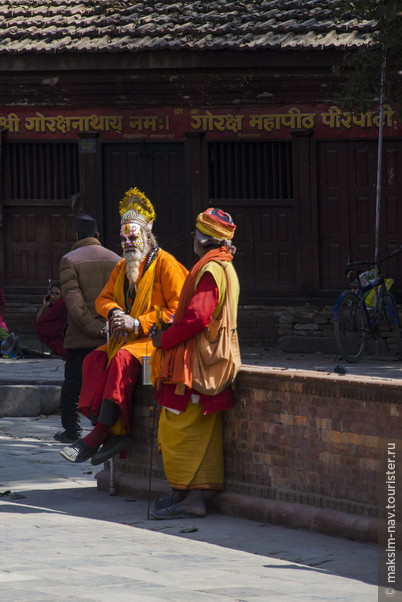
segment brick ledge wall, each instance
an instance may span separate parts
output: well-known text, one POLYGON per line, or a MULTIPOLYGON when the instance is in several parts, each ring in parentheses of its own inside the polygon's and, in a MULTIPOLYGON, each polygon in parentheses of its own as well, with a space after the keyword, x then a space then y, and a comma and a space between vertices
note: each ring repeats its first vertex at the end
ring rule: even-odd
MULTIPOLYGON (((282 371, 254 366, 241 368, 236 385, 237 406, 225 414, 225 456, 226 474, 225 491, 211 496, 210 505, 224 513, 298 527, 373 542, 377 536, 379 508, 378 477, 383 471, 383 448, 386 441, 399 440, 402 429, 402 408, 399 381, 362 380, 357 377, 337 376, 311 372, 282 371)), ((127 460, 115 460, 117 489, 121 492, 146 497, 148 489, 152 416, 153 390, 140 387, 136 403, 134 422, 135 442, 127 460)), ((153 454, 152 497, 168 490, 163 474, 160 455, 155 450, 153 454)), ((98 489, 108 490, 109 474, 107 468, 97 474, 98 489)))

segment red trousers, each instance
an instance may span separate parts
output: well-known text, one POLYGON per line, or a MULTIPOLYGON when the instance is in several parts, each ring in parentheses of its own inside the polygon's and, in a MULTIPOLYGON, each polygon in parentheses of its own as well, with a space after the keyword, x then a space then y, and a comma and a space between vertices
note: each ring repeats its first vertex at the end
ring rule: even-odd
POLYGON ((132 400, 134 389, 140 373, 140 362, 126 350, 120 349, 108 364, 107 352, 94 350, 85 357, 82 369, 82 385, 78 407, 81 413, 90 419, 99 415, 102 400, 107 399, 118 405, 120 414, 129 433, 132 429, 132 400))

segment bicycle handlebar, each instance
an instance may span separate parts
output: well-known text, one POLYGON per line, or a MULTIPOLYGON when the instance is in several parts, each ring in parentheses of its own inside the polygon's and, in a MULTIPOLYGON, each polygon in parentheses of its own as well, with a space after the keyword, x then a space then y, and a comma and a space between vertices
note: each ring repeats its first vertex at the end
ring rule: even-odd
POLYGON ((355 268, 363 266, 375 267, 382 263, 388 259, 402 252, 402 244, 396 249, 387 254, 377 262, 375 261, 366 261, 349 262, 349 257, 345 273, 354 269, 355 268))

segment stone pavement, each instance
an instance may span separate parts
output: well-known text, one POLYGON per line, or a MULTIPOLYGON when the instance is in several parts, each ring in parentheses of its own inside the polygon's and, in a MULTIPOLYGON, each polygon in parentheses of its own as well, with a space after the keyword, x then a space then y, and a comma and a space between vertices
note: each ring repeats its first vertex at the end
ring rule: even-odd
POLYGON ((65 602, 69 601, 118 602, 258 602, 301 601, 377 602, 377 546, 230 517, 211 514, 202 519, 157 521, 147 520, 147 502, 97 491, 94 478, 97 469, 89 463, 77 465, 68 463, 57 452, 63 446, 54 442, 52 436, 59 426, 59 416, 0 418, 0 530, 3 542, 0 569, 0 598, 9 602, 65 602))

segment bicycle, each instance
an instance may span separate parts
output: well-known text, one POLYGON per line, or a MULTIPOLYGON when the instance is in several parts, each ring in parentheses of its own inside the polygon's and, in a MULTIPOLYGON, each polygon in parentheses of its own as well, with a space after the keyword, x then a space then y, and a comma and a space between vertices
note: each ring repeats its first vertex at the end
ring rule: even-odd
POLYGON ((366 348, 368 335, 371 334, 376 340, 379 336, 379 318, 383 317, 389 325, 396 341, 399 355, 402 359, 402 336, 401 338, 399 316, 394 297, 388 290, 394 281, 385 279, 381 267, 383 262, 402 252, 402 246, 384 256, 379 262, 360 261, 351 262, 349 258, 345 272, 346 276, 351 280, 351 290, 347 290, 341 293, 336 300, 333 312, 334 334, 339 354, 348 362, 355 363, 364 355, 366 348), (363 265, 369 271, 363 271, 363 265))

